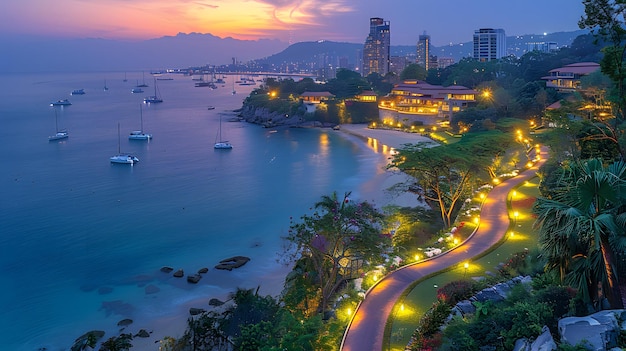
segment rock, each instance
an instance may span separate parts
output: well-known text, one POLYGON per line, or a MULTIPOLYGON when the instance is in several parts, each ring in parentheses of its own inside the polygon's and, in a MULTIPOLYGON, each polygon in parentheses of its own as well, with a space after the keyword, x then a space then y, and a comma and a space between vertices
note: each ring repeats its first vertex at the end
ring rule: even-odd
POLYGON ((159 270, 164 273, 169 273, 173 271, 173 268, 168 266, 164 266, 159 270))
POLYGON ((160 290, 161 289, 156 286, 151 284, 145 287, 145 294, 154 294, 159 292, 160 290))
POLYGON ((530 344, 526 338, 516 340, 514 346, 513 351, 529 351, 530 344))
POLYGON ((175 277, 179 278, 184 276, 184 271, 181 269, 177 270, 173 275, 175 277))
POLYGON ((589 350, 605 350, 617 346, 617 337, 620 332, 620 326, 617 317, 622 318, 626 317, 626 310, 603 310, 585 317, 566 317, 558 321, 558 328, 562 344, 563 342, 571 345, 575 345, 584 341, 589 350))
POLYGON ((137 337, 146 338, 150 337, 150 333, 145 330, 146 329, 142 329, 134 336, 137 337))
POLYGON ((199 308, 193 308, 193 307, 189 309, 190 316, 191 315, 193 316, 206 312, 206 310, 199 308))
POLYGON ((213 306, 218 307, 223 305, 225 303, 215 298, 211 298, 208 304, 211 306, 213 306))
POLYGON ((195 284, 199 282, 202 277, 200 274, 195 274, 187 276, 187 282, 195 284))
POLYGON ((557 346, 552 336, 548 327, 544 325, 542 329, 542 334, 537 337, 532 343, 530 347, 529 351, 550 351, 557 350, 557 346))
POLYGON ((124 327, 129 325, 133 323, 133 320, 128 318, 126 319, 120 320, 117 324, 117 326, 122 326, 124 327))
POLYGON ((243 256, 236 256, 234 257, 228 258, 223 260, 217 265, 214 267, 217 269, 223 270, 227 270, 231 271, 232 269, 241 267, 249 261, 250 261, 250 258, 243 256))
POLYGON ((476 300, 480 302, 491 301, 499 301, 504 300, 504 297, 500 295, 496 292, 496 290, 491 287, 490 288, 486 288, 482 290, 475 295, 476 300))
POLYGON ((200 274, 203 274, 208 272, 209 269, 205 267, 198 270, 199 275, 200 274))

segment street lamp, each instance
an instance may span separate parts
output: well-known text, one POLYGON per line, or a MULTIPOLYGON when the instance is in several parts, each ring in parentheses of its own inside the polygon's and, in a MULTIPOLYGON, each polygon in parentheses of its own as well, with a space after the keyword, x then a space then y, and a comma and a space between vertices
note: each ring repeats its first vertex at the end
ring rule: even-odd
POLYGON ((469 263, 465 262, 464 265, 464 279, 467 275, 467 272, 469 267, 469 263))
POLYGON ((519 215, 519 212, 517 211, 515 211, 513 215, 514 215, 514 225, 517 226, 517 219, 519 215))

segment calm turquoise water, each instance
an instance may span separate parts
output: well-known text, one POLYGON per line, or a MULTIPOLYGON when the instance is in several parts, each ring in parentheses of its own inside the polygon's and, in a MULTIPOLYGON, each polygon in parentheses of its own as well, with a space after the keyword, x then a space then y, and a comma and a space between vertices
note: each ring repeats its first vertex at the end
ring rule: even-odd
POLYGON ((151 142, 129 141, 125 135, 141 126, 139 107, 145 95, 152 95, 154 82, 147 78, 144 94, 130 94, 130 90, 142 76, 141 72, 128 72, 128 82, 122 82, 124 73, 24 75, 0 76, 0 151, 3 161, 0 173, 0 263, 3 286, 0 290, 0 334, 4 350, 68 349, 76 337, 91 329, 106 330, 108 338, 117 330, 116 323, 123 318, 150 320, 184 312, 184 304, 197 298, 223 298, 237 287, 260 287, 269 293, 280 290, 280 255, 291 216, 298 219, 325 193, 352 191, 358 196, 359 187, 376 172, 371 162, 376 158, 361 142, 331 130, 303 129, 281 129, 274 131, 242 122, 227 122, 223 115, 222 133, 234 146, 233 150, 213 150, 220 115, 239 106, 252 87, 237 87, 238 94, 231 95, 232 85, 212 90, 196 88, 189 77, 175 76, 173 81, 157 81, 164 103, 143 107, 144 130, 155 135, 151 142), (164 264, 193 273, 203 266, 211 268, 221 259, 234 255, 248 255, 253 261, 238 270, 230 272, 211 270, 196 286, 158 271, 164 264), (49 143, 47 137, 55 132, 55 109, 48 103, 67 97, 74 105, 56 109, 60 127, 69 129, 69 140, 49 143), (121 150, 136 154, 141 162, 135 166, 111 165, 108 158, 118 152, 117 123, 121 123, 121 150), (86 95, 69 97, 70 91, 84 87, 86 95), (147 284, 161 289, 157 294, 145 294, 147 284), (104 79, 109 89, 104 92, 104 79))

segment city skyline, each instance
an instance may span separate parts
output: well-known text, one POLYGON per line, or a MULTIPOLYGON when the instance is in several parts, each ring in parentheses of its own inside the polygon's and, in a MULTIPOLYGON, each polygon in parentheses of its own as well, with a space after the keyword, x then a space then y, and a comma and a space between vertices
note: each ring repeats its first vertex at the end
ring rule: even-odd
POLYGON ((380 17, 391 23, 391 45, 416 45, 419 36, 425 32, 431 36, 432 44, 438 46, 471 41, 474 30, 481 28, 503 28, 508 35, 538 34, 578 30, 577 22, 585 12, 581 1, 563 0, 540 1, 536 0, 509 2, 497 0, 476 0, 472 2, 453 0, 440 1, 394 0, 387 2, 364 0, 357 4, 348 0, 329 0, 324 2, 309 0, 140 0, 136 1, 108 0, 81 1, 77 0, 59 0, 52 2, 45 0, 9 1, 0 15, 0 32, 4 37, 39 36, 54 38, 97 38, 134 41, 170 36, 180 33, 207 33, 224 38, 229 37, 245 40, 274 39, 289 43, 322 40, 356 43, 363 43, 368 35, 369 17, 380 17))

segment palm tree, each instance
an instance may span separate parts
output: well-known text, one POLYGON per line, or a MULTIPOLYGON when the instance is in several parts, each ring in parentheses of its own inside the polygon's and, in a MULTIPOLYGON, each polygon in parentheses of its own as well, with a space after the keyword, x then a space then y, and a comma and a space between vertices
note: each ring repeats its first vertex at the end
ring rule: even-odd
POLYGON ((562 281, 579 289, 585 301, 595 303, 598 309, 603 308, 602 304, 605 299, 612 308, 623 308, 624 305, 618 279, 625 271, 622 265, 626 242, 626 163, 620 161, 604 167, 600 159, 592 159, 584 162, 565 166, 566 170, 553 191, 553 199, 539 198, 534 206, 537 219, 535 224, 539 231, 539 241, 542 253, 547 262, 546 269, 558 273, 562 281))

